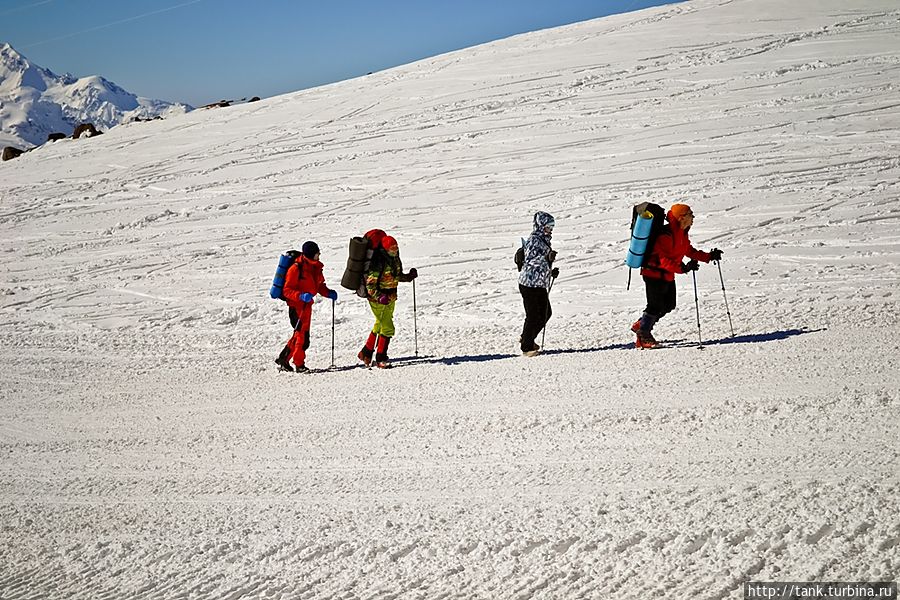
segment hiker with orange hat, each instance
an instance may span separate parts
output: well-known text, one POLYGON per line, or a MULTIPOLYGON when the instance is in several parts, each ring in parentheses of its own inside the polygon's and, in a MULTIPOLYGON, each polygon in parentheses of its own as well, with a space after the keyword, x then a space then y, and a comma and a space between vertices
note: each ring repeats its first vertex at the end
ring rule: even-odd
POLYGON ((677 203, 672 205, 666 216, 668 222, 661 231, 641 270, 646 289, 647 305, 640 319, 633 324, 631 329, 638 336, 634 346, 641 348, 653 348, 659 346, 651 331, 657 321, 676 307, 676 297, 675 274, 691 273, 699 268, 698 260, 709 264, 710 260, 721 261, 722 251, 715 248, 708 252, 695 249, 691 244, 688 235, 694 216, 690 206, 677 203), (682 262, 685 257, 692 259, 685 263, 682 262))
POLYGON ((313 301, 316 293, 336 302, 337 292, 328 288, 324 280, 323 265, 319 260, 320 252, 318 245, 312 241, 308 241, 303 244, 301 253, 287 271, 284 283, 282 296, 289 308, 289 319, 294 330, 291 337, 275 361, 280 370, 301 373, 310 371, 305 365, 305 356, 310 344, 310 327, 313 301), (294 361, 295 369, 290 366, 290 359, 294 361))
POLYGON ((404 273, 396 239, 387 235, 381 239, 381 245, 375 249, 365 276, 366 295, 375 319, 375 323, 358 357, 368 368, 371 364, 374 356, 375 365, 380 368, 389 368, 388 349, 390 341, 395 334, 393 315, 397 298, 397 290, 399 282, 409 282, 417 278, 417 269, 411 268, 408 273, 404 273))

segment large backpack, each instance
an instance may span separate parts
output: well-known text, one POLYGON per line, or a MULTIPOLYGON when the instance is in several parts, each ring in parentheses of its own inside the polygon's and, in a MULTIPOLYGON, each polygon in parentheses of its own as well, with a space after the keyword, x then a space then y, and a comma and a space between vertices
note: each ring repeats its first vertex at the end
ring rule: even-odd
POLYGON ((652 251, 655 243, 664 226, 665 212, 661 206, 647 201, 633 206, 631 225, 631 235, 628 252, 626 258, 626 264, 631 268, 638 268, 646 266, 646 262, 652 251))
POLYGON ((342 287, 355 291, 358 296, 366 298, 365 273, 369 268, 373 254, 380 245, 382 240, 387 234, 381 229, 372 229, 363 236, 357 236, 350 239, 347 264, 341 280, 342 287))
POLYGON ((631 232, 629 247, 625 262, 629 268, 628 281, 626 289, 630 289, 631 269, 645 266, 657 239, 664 228, 665 211, 661 206, 647 201, 634 206, 632 211, 631 232))
POLYGON ((283 299, 283 288, 285 281, 287 272, 291 266, 302 253, 296 250, 289 250, 280 255, 278 263, 270 291, 270 297, 273 299, 283 299))

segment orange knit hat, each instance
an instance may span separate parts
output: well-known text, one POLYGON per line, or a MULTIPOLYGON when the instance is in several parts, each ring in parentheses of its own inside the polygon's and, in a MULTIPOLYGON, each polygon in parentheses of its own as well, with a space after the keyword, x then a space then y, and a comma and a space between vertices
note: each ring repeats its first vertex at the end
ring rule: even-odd
POLYGON ((668 217, 670 221, 676 221, 680 219, 684 216, 688 214, 692 213, 691 207, 685 204, 677 203, 672 205, 669 212, 668 217))

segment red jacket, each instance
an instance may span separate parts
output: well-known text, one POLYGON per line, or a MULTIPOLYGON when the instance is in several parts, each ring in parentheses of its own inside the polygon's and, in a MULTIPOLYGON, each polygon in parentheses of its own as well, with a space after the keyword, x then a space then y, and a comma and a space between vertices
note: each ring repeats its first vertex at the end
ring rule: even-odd
POLYGON ((306 303, 300 300, 300 295, 304 293, 328 295, 331 290, 326 286, 323 274, 323 264, 319 261, 312 260, 301 254, 288 269, 283 288, 283 296, 289 306, 298 310, 302 309, 306 303))
POLYGON ((674 275, 682 273, 682 262, 685 256, 707 263, 710 261, 710 255, 706 252, 695 249, 690 242, 687 231, 680 228, 677 222, 670 220, 660 233, 647 260, 645 265, 641 270, 641 276, 669 281, 674 281, 674 275))

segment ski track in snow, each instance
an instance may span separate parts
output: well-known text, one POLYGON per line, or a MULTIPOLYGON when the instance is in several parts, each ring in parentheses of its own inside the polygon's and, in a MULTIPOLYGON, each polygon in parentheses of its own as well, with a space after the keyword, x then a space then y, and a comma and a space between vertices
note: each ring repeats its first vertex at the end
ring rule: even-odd
POLYGON ((900 10, 890 1, 698 0, 521 36, 318 89, 179 118, 117 127, 98 139, 39 148, 0 168, 0 529, 0 598, 232 598, 741 598, 743 581, 896 580, 900 563, 900 487, 898 294, 900 290, 900 102, 900 10), (272 360, 289 332, 283 305, 266 298, 278 253, 312 238, 320 244, 328 283, 340 282, 348 238, 376 226, 397 234, 406 267, 417 266, 418 358, 415 354, 411 286, 401 287, 394 370, 357 369, 355 355, 372 321, 365 303, 341 288, 335 314, 337 371, 331 373, 331 308, 326 300, 315 307, 308 377, 276 372, 272 360), (721 266, 736 336, 731 338, 719 273, 713 264, 696 273, 704 349, 700 351, 691 278, 679 278, 679 307, 656 327, 667 348, 633 351, 629 327, 643 306, 643 285, 635 272, 627 292, 624 260, 630 205, 647 199, 667 205, 677 198, 694 206, 694 245, 726 251, 721 266), (544 356, 523 360, 516 349, 523 314, 511 255, 538 208, 555 214, 559 269, 544 356))

